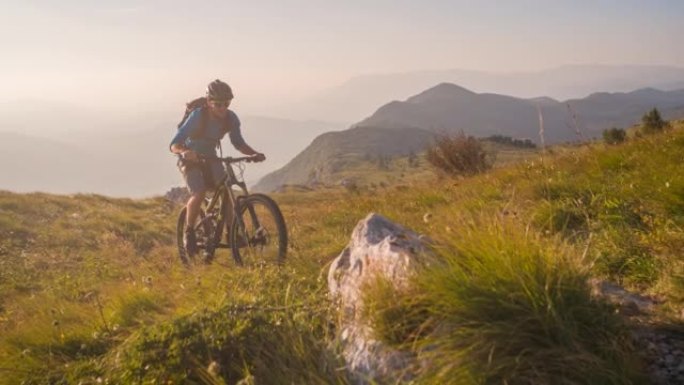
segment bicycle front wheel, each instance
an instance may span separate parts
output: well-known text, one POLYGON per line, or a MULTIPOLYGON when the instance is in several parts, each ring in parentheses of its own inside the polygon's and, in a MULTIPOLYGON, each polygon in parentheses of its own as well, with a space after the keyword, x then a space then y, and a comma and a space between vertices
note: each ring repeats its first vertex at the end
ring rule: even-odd
POLYGON ((240 200, 236 211, 238 215, 234 217, 230 232, 230 242, 232 249, 232 255, 238 265, 257 266, 272 264, 282 264, 285 259, 287 248, 287 232, 285 222, 281 212, 275 201, 263 194, 252 194, 240 200))

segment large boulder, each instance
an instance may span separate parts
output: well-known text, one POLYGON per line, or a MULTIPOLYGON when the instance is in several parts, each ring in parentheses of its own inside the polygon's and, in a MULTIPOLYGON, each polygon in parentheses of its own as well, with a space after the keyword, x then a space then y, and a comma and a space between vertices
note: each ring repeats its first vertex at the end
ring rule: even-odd
POLYGON ((398 290, 406 286, 425 250, 419 235, 372 212, 355 227, 349 244, 333 262, 328 273, 328 283, 331 296, 339 308, 338 338, 347 367, 357 384, 384 382, 394 383, 411 379, 411 368, 415 367, 414 357, 409 353, 391 348, 374 338, 374 331, 362 315, 363 303, 362 289, 369 283, 379 278, 391 281, 398 290))

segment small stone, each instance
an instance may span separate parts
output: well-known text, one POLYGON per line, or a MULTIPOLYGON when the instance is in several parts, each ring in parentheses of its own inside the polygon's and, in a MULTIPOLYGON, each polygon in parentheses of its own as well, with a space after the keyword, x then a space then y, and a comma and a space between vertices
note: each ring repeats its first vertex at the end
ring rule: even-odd
POLYGON ((216 361, 212 361, 209 365, 207 369, 207 372, 214 376, 218 376, 220 373, 220 366, 216 361))

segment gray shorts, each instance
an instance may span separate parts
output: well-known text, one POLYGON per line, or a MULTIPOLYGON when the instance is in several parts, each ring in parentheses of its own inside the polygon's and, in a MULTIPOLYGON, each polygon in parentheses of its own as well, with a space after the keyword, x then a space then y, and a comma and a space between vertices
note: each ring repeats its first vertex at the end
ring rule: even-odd
POLYGON ((221 181, 226 174, 222 164, 220 160, 212 160, 206 161, 203 165, 198 163, 184 161, 181 158, 178 162, 178 166, 183 176, 190 194, 202 193, 214 189, 221 181))

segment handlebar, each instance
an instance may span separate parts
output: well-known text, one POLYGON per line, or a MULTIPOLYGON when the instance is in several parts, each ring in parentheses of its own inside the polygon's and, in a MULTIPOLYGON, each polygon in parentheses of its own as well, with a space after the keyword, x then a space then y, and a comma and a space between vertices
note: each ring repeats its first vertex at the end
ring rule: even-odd
POLYGON ((246 162, 254 162, 256 155, 237 157, 219 157, 199 155, 198 153, 198 157, 200 161, 203 160, 219 160, 225 163, 237 163, 245 161, 246 162))
POLYGON ((244 161, 249 162, 254 162, 256 155, 251 155, 253 156, 233 157, 228 157, 218 158, 222 161, 228 163, 236 163, 244 161))

